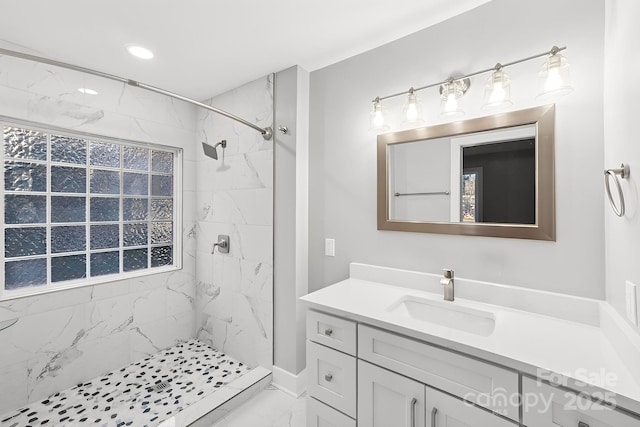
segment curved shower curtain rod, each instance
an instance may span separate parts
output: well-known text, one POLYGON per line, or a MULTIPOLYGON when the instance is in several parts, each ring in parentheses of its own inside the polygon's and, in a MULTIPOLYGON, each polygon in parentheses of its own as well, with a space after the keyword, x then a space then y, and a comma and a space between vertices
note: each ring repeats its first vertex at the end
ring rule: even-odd
POLYGON ((0 48, 0 54, 29 60, 56 66, 97 76, 120 82, 125 84, 168 96, 200 107, 229 118, 247 126, 261 133, 265 140, 271 139, 273 132, 271 127, 262 128, 242 118, 230 113, 184 96, 153 86, 137 81, 91 69, 42 57, 37 56, 11 50, 0 48))

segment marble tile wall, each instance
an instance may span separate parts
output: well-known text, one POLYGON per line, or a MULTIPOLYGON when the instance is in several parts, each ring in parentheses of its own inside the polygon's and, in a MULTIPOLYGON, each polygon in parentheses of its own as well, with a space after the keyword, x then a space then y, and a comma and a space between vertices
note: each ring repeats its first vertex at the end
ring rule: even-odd
MULTIPOLYGON (((101 135, 174 146, 183 148, 183 270, 0 302, 0 321, 18 317, 18 322, 0 333, 0 414, 43 398, 51 393, 105 373, 174 345, 178 341, 193 338, 195 333, 196 211, 196 123, 201 127, 202 121, 196 122, 196 107, 119 83, 71 71, 0 55, 0 115, 101 135), (99 96, 84 95, 76 90, 80 87, 89 87, 99 91, 99 96)), ((258 263, 242 265, 257 272, 254 282, 242 283, 251 290, 268 271, 270 266, 258 267, 258 263)), ((241 166, 249 182, 254 175, 250 171, 261 170, 261 158, 257 156, 254 168, 247 162, 241 166)), ((259 239, 260 235, 246 224, 240 235, 247 239, 259 239)), ((217 215, 236 215, 236 210, 217 207, 217 215)), ((241 168, 229 157, 230 171, 241 168)), ((259 245, 247 253, 265 250, 259 245)), ((265 309, 258 304, 256 309, 259 314, 265 309)))
MULTIPOLYGON (((222 158, 222 150, 218 146, 218 161, 205 157, 201 150, 197 154, 197 251, 196 255, 197 301, 197 337, 251 367, 262 366, 271 370, 273 363, 273 171, 273 142, 265 140, 259 132, 202 109, 198 114, 197 135, 199 139, 213 145, 224 138, 228 142, 222 158), (230 235, 230 254, 211 253, 213 244, 219 234, 230 235)), ((273 76, 267 76, 216 97, 209 101, 213 105, 245 118, 263 127, 273 126, 273 76)))

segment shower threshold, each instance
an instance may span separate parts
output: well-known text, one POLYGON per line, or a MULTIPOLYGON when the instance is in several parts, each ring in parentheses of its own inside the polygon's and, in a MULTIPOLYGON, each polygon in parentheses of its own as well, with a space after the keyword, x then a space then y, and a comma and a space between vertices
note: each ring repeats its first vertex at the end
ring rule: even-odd
POLYGON ((164 427, 207 426, 271 382, 271 371, 260 367, 251 369, 227 355, 196 340, 189 340, 120 369, 54 394, 44 400, 30 404, 17 410, 0 415, 0 423, 3 427, 50 426, 79 426, 88 425, 104 427, 134 426, 139 427, 164 427))

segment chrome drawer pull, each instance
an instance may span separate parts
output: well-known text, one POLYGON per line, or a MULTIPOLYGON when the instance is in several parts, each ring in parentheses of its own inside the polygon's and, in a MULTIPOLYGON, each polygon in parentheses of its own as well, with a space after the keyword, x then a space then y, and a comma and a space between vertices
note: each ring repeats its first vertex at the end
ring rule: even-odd
POLYGON ((327 328, 326 330, 325 328, 324 334, 327 336, 331 336, 333 334, 333 330, 329 328, 327 328))
POLYGON ((411 401, 410 414, 411 423, 411 427, 416 427, 416 418, 415 413, 417 401, 418 400, 414 397, 411 401))
POLYGON ((438 410, 438 409, 434 407, 431 414, 431 427, 436 427, 436 417, 438 410))
POLYGON ((330 374, 326 374, 324 377, 327 382, 331 382, 333 378, 332 374, 328 373, 330 374))
POLYGON ((589 427, 589 424, 583 422, 579 422, 578 425, 578 427, 589 427))

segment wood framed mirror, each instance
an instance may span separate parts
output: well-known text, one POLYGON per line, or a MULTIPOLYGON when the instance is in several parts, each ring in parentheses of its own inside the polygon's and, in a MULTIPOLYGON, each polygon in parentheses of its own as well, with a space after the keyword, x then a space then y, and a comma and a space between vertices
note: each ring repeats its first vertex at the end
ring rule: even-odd
POLYGON ((555 241, 554 133, 555 129, 555 105, 544 106, 444 124, 382 134, 377 137, 377 171, 378 179, 377 200, 378 230, 386 230, 528 239, 555 241))

